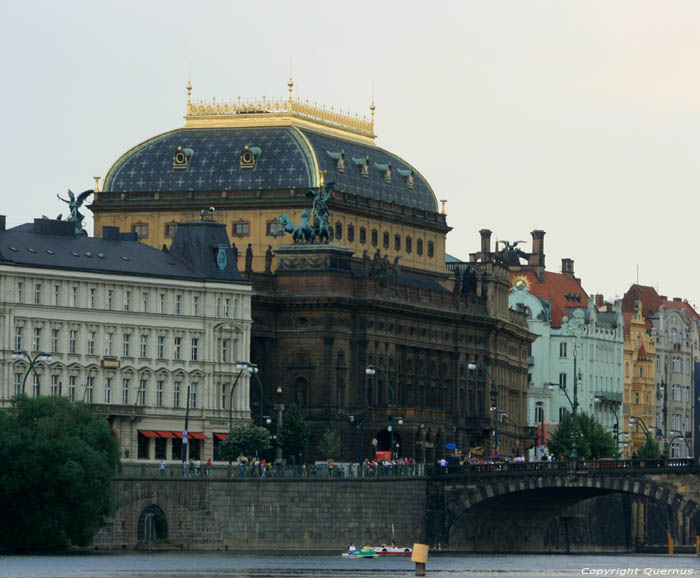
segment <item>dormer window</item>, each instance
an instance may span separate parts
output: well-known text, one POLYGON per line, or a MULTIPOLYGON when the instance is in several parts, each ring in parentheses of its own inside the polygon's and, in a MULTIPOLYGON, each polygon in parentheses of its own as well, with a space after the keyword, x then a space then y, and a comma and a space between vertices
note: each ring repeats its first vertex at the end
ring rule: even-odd
POLYGON ((173 157, 173 170, 187 170, 189 167, 192 156, 193 158, 194 151, 189 148, 184 148, 179 145, 173 157))
POLYGON ((257 161, 261 153, 261 148, 253 146, 245 145, 243 150, 240 156, 240 169, 253 169, 256 167, 257 161))

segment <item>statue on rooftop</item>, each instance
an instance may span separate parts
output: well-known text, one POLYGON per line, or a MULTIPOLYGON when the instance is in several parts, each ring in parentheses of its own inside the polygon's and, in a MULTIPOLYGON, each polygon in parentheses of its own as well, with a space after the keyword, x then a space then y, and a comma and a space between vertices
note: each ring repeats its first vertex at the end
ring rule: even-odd
POLYGON ((69 199, 64 199, 57 194, 58 199, 68 204, 70 211, 70 215, 67 220, 75 222, 75 235, 87 236, 87 231, 83 230, 82 223, 84 219, 84 215, 79 212, 80 209, 89 195, 93 194, 94 190, 87 190, 81 193, 76 197, 72 191, 68 188, 68 193, 69 199))

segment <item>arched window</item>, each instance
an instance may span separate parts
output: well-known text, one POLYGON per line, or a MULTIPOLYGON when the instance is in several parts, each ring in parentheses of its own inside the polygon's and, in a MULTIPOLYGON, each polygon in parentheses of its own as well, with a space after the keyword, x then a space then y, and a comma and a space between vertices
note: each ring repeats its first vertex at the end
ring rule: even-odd
POLYGON ((384 232, 383 235, 383 248, 388 250, 390 242, 390 237, 389 232, 384 232))
POLYGON ((429 258, 435 257, 434 256, 434 243, 431 239, 429 242, 428 240, 428 247, 427 254, 429 258))
POLYGON ((341 240, 342 238, 343 229, 342 224, 339 220, 335 225, 335 237, 337 240, 341 240))
POLYGON ((399 234, 395 234, 394 250, 399 251, 401 250, 401 237, 399 234))
POLYGON ((350 224, 347 227, 347 239, 349 242, 353 242, 355 237, 355 230, 354 225, 350 224))
POLYGON ((378 231, 374 228, 371 233, 371 245, 376 247, 378 244, 378 231))
POLYGON ((417 239, 417 246, 416 250, 418 255, 421 256, 422 256, 423 252, 423 248, 424 242, 423 244, 423 239, 417 239))
POLYGON ((412 240, 411 236, 407 236, 405 240, 405 249, 406 253, 410 254, 412 251, 412 240))
POLYGON ((296 405, 300 408, 304 407, 307 403, 307 387, 308 383, 306 379, 302 377, 298 377, 294 382, 294 398, 296 405))

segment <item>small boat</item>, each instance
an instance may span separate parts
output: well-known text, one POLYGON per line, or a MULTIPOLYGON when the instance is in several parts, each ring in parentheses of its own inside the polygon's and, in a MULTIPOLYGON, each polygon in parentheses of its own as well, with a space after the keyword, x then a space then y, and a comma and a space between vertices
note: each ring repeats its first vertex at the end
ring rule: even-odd
POLYGON ((374 549, 370 548, 364 548, 342 553, 342 557, 351 558, 376 558, 380 556, 374 549))
POLYGON ((388 546, 381 546, 379 547, 374 547, 373 550, 380 556, 408 556, 412 554, 412 548, 408 547, 400 548, 402 547, 388 546))

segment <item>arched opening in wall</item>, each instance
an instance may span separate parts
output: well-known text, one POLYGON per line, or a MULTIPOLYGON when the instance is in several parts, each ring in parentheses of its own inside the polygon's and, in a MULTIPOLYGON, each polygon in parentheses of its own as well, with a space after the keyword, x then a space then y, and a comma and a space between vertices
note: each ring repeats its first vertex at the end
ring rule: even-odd
MULTIPOLYGON (((376 447, 377 451, 390 451, 392 440, 391 431, 388 426, 376 434, 377 443, 376 447)), ((402 439, 398 429, 397 431, 398 424, 395 419, 394 426, 394 433, 393 437, 394 451, 394 456, 400 456, 402 451, 402 439)))
POLYGON ((296 404, 300 409, 306 406, 307 402, 307 394, 308 384, 307 380, 303 377, 299 377, 295 379, 293 386, 294 394, 294 400, 296 404))
POLYGON ((151 504, 143 510, 139 518, 138 527, 138 542, 153 542, 162 541, 168 538, 168 528, 167 517, 161 508, 155 504, 151 504))

